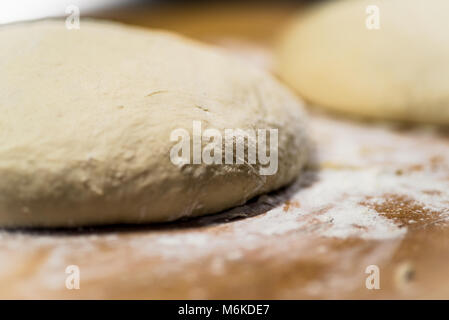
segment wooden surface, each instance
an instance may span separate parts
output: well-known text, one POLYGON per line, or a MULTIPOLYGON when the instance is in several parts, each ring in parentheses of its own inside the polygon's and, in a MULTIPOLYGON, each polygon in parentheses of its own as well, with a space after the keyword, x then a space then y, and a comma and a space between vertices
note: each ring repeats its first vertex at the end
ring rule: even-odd
MULTIPOLYGON (((307 170, 295 184, 275 193, 255 199, 245 206, 219 214, 170 224, 141 226, 121 226, 76 230, 28 230, 0 231, 0 298, 149 298, 153 299, 182 298, 277 298, 288 299, 311 298, 359 298, 363 299, 418 298, 449 298, 449 133, 443 128, 361 122, 312 111, 310 117, 310 134, 314 142, 314 152, 307 170), (67 265, 77 265, 81 272, 80 290, 68 290, 65 286, 67 265), (365 285, 368 265, 377 265, 380 270, 380 290, 368 290, 365 285)), ((270 48, 275 32, 292 12, 288 10, 270 10, 259 15, 273 13, 269 24, 258 33, 254 31, 254 19, 248 27, 242 23, 241 34, 233 27, 210 28, 210 34, 206 34, 205 26, 196 28, 194 22, 188 29, 191 36, 195 36, 195 30, 200 30, 198 37, 222 44, 233 52, 263 67, 272 67, 270 48)), ((152 26, 150 17, 156 13, 140 12, 138 16, 122 14, 124 21, 152 26)), ((179 25, 167 20, 167 28, 178 29, 193 16, 184 10, 179 16, 179 25)), ((154 26, 164 27, 164 17, 161 13, 154 26)))

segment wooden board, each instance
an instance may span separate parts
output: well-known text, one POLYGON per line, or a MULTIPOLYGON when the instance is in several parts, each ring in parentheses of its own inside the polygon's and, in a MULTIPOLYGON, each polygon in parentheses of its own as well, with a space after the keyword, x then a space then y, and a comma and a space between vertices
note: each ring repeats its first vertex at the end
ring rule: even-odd
MULTIPOLYGON (((0 298, 82 298, 209 299, 244 298, 248 299, 359 298, 363 299, 430 298, 449 298, 449 136, 447 130, 428 126, 405 126, 400 124, 359 122, 310 110, 310 134, 314 141, 314 152, 308 169, 295 184, 278 192, 255 199, 246 205, 220 214, 168 224, 139 226, 117 226, 76 230, 20 230, 0 232, 0 298), (81 279, 79 291, 66 289, 66 268, 69 264, 79 266, 81 279), (377 265, 380 271, 380 290, 366 289, 366 267, 377 265)), ((275 39, 274 28, 261 28, 260 34, 242 23, 240 32, 222 27, 219 32, 206 34, 206 27, 192 28, 188 30, 200 30, 198 37, 222 44, 241 57, 264 67, 271 66, 271 42, 259 39, 275 39)), ((139 12, 139 19, 124 13, 121 20, 148 26, 156 12, 139 12)), ((271 25, 282 26, 292 10, 276 11, 269 8, 261 17, 273 12, 271 25)), ((184 10, 178 21, 185 21, 194 16, 184 10)), ((158 14, 157 27, 164 27, 163 15, 158 14)), ((178 30, 179 26, 167 20, 167 28, 178 30)))

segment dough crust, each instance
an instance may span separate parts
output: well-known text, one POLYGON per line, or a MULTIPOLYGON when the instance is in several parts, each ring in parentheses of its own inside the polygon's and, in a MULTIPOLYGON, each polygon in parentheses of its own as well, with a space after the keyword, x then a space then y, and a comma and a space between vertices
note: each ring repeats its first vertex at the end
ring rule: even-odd
POLYGON ((449 124, 449 1, 445 0, 353 0, 334 2, 318 6, 309 12, 296 18, 283 36, 278 49, 279 73, 283 79, 311 104, 351 115, 380 119, 387 119, 434 123, 449 124), (366 11, 368 6, 377 6, 379 10, 380 29, 372 29, 373 11, 366 11), (371 29, 366 26, 367 19, 371 29))
POLYGON ((55 20, 0 27, 0 141, 0 227, 61 227, 123 223, 143 223, 175 220, 181 217, 214 213, 243 203, 253 197, 281 187, 295 179, 306 161, 307 147, 301 102, 264 71, 253 68, 217 49, 166 32, 146 30, 109 22, 81 21, 81 30, 67 30, 63 21, 55 20), (208 165, 204 164, 177 166, 170 161, 170 150, 176 142, 170 142, 170 132, 181 127, 192 132, 192 121, 201 121, 203 128, 279 129, 279 161, 277 174, 264 176, 253 165, 208 165))

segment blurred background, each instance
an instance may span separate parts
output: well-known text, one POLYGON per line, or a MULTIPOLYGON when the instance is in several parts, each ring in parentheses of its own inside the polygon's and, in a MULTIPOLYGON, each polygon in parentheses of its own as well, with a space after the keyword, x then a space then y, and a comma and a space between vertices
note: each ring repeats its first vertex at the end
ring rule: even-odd
POLYGON ((50 17, 67 17, 66 8, 71 5, 77 6, 80 10, 81 18, 91 17, 109 19, 142 26, 167 29, 179 32, 189 36, 208 41, 212 36, 215 40, 220 36, 224 37, 228 36, 254 40, 258 42, 270 42, 272 37, 296 10, 303 6, 317 1, 318 0, 276 1, 176 1, 165 0, 161 1, 150 0, 15 0, 1 0, 0 5, 0 24, 39 19, 50 17))

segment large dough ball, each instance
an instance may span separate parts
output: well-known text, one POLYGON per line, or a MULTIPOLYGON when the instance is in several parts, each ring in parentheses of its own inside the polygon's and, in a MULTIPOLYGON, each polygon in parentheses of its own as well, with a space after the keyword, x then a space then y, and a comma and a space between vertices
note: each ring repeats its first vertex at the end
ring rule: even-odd
POLYGON ((304 15, 297 17, 283 37, 279 49, 279 72, 282 78, 302 95, 309 102, 332 110, 365 117, 449 124, 449 0, 348 0, 321 5, 304 15), (366 27, 366 20, 371 28, 375 26, 375 10, 366 8, 373 5, 379 7, 380 29, 370 29, 366 27))
POLYGON ((306 160, 306 140, 301 103, 284 87, 263 71, 250 67, 219 50, 169 33, 145 30, 112 23, 81 21, 81 30, 67 30, 63 21, 46 21, 0 27, 0 226, 72 226, 119 223, 141 223, 173 220, 182 217, 213 213, 241 204, 253 197, 288 184, 298 175, 306 160), (272 175, 261 174, 262 164, 204 164, 174 164, 169 156, 177 142, 169 140, 174 129, 186 129, 193 140, 193 121, 201 122, 202 132, 211 127, 223 134, 225 129, 255 130, 260 129, 278 129, 278 170, 272 175))

